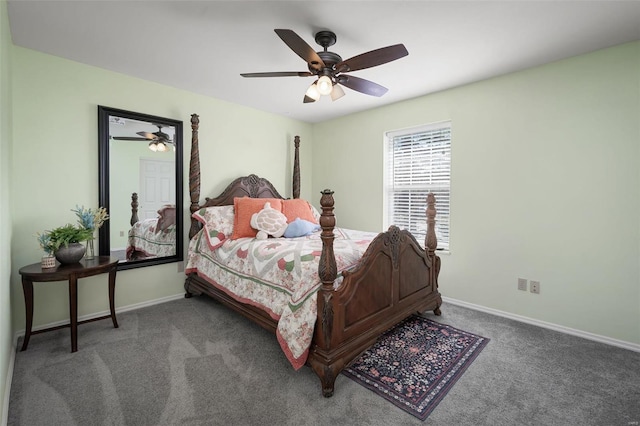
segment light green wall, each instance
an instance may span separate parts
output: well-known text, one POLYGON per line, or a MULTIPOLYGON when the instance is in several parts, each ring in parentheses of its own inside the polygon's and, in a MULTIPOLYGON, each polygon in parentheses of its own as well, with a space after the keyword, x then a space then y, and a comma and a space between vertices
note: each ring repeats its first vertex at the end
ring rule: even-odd
MULTIPOLYGON (((13 231, 11 284, 14 290, 12 297, 14 331, 24 329, 24 305, 18 270, 21 266, 40 261, 41 252, 35 238, 36 232, 76 220, 74 213, 69 210, 77 205, 98 206, 98 184, 97 105, 101 105, 181 120, 184 124, 184 216, 189 217, 188 167, 191 142, 190 114, 200 114, 200 156, 203 173, 201 198, 219 193, 234 177, 252 172, 269 179, 287 195, 291 196, 292 150, 294 135, 301 135, 302 194, 309 195, 311 186, 311 126, 297 121, 100 69, 14 46, 13 51, 13 116, 12 197, 13 231)), ((118 272, 115 306, 120 307, 183 293, 184 274, 175 263, 118 272)), ((68 319, 67 283, 35 283, 35 303, 34 326, 68 319)), ((107 310, 106 276, 84 278, 79 285, 79 316, 107 310)), ((189 221, 185 221, 185 236, 188 232, 189 221)))
POLYGON ((11 355, 14 348, 12 342, 10 272, 12 254, 10 244, 12 239, 10 204, 10 180, 11 134, 12 130, 11 111, 11 51, 12 45, 8 22, 6 0, 0 0, 0 424, 4 424, 8 414, 4 405, 5 398, 8 398, 8 391, 5 387, 9 373, 11 355))
POLYGON ((640 163, 640 42, 635 42, 377 109, 314 125, 313 193, 327 187, 335 190, 335 210, 341 226, 379 231, 382 227, 382 188, 383 132, 443 120, 452 120, 451 253, 442 256, 441 289, 443 296, 624 341, 640 344, 640 194, 638 190, 640 163), (518 276, 542 282, 540 296, 516 290, 518 276))

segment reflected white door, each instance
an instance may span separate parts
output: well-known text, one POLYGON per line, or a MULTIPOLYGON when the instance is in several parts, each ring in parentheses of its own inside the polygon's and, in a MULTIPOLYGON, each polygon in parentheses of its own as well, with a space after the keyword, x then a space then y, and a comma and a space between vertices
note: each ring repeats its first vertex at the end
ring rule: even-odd
POLYGON ((140 220, 158 217, 157 212, 164 204, 175 204, 175 165, 173 160, 160 160, 146 159, 140 158, 140 186, 138 216, 140 220))

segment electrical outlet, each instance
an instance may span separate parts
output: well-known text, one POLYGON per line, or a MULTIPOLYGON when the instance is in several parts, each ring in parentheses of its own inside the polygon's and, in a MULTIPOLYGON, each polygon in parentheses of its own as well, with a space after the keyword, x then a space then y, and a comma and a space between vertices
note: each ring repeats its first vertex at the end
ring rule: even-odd
POLYGON ((531 280, 530 283, 530 290, 531 292, 536 294, 540 294, 540 282, 531 280))
POLYGON ((120 237, 124 237, 124 231, 120 231, 120 237))
POLYGON ((518 290, 525 291, 527 291, 527 279, 522 278, 518 278, 518 290))

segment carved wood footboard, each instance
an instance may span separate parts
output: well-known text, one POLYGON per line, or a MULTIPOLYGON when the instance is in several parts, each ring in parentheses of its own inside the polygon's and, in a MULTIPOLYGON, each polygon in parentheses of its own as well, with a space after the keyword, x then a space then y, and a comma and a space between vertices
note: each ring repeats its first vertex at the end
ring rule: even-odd
POLYGON ((441 297, 438 291, 437 279, 441 261, 435 254, 437 242, 435 238, 435 199, 431 193, 428 199, 428 213, 427 251, 423 250, 408 231, 391 226, 388 231, 380 234, 370 244, 361 261, 353 270, 342 272, 344 279, 337 289, 333 287, 337 274, 333 257, 333 230, 335 219, 332 212, 334 200, 331 191, 325 189, 321 201, 323 211, 321 217, 323 248, 319 271, 323 283, 318 295, 318 317, 308 362, 322 382, 323 396, 332 396, 336 376, 361 353, 374 343, 380 335, 413 313, 433 310, 436 315, 440 314, 441 297))

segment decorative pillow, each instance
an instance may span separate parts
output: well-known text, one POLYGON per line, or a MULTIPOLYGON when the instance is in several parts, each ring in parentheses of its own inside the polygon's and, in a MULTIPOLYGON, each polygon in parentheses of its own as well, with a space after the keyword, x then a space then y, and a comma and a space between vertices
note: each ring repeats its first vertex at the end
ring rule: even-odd
POLYGON ((175 224, 176 218, 176 209, 175 205, 163 205, 157 212, 159 216, 157 224, 156 232, 164 231, 170 226, 175 224))
POLYGON ((258 212, 253 214, 250 223, 251 227, 258 230, 256 238, 260 240, 263 240, 271 236, 278 238, 282 236, 287 228, 287 220, 285 215, 278 210, 271 208, 270 203, 266 202, 263 209, 258 212))
POLYGON ((306 220, 297 218, 292 222, 288 225, 284 233, 284 238, 292 238, 304 236, 308 235, 312 233, 321 229, 321 226, 306 220))
POLYGON ((317 210, 315 206, 311 205, 312 213, 316 223, 320 224, 319 223, 321 215, 321 213, 317 210))
POLYGON ((317 219, 315 218, 312 210, 312 206, 305 200, 301 199, 289 199, 287 200, 282 200, 282 211, 287 218, 287 222, 289 223, 293 222, 296 218, 299 218, 314 223, 318 223, 317 219))
POLYGON ((266 202, 270 202, 270 207, 278 211, 282 211, 282 200, 274 198, 262 198, 236 197, 234 200, 234 206, 235 216, 233 228, 232 240, 245 237, 254 238, 256 237, 258 231, 252 228, 250 222, 253 215, 263 209, 266 202))
POLYGON ((205 234, 209 247, 213 250, 219 247, 232 235, 234 220, 234 206, 220 206, 203 208, 193 213, 192 217, 202 223, 205 229, 205 234))

